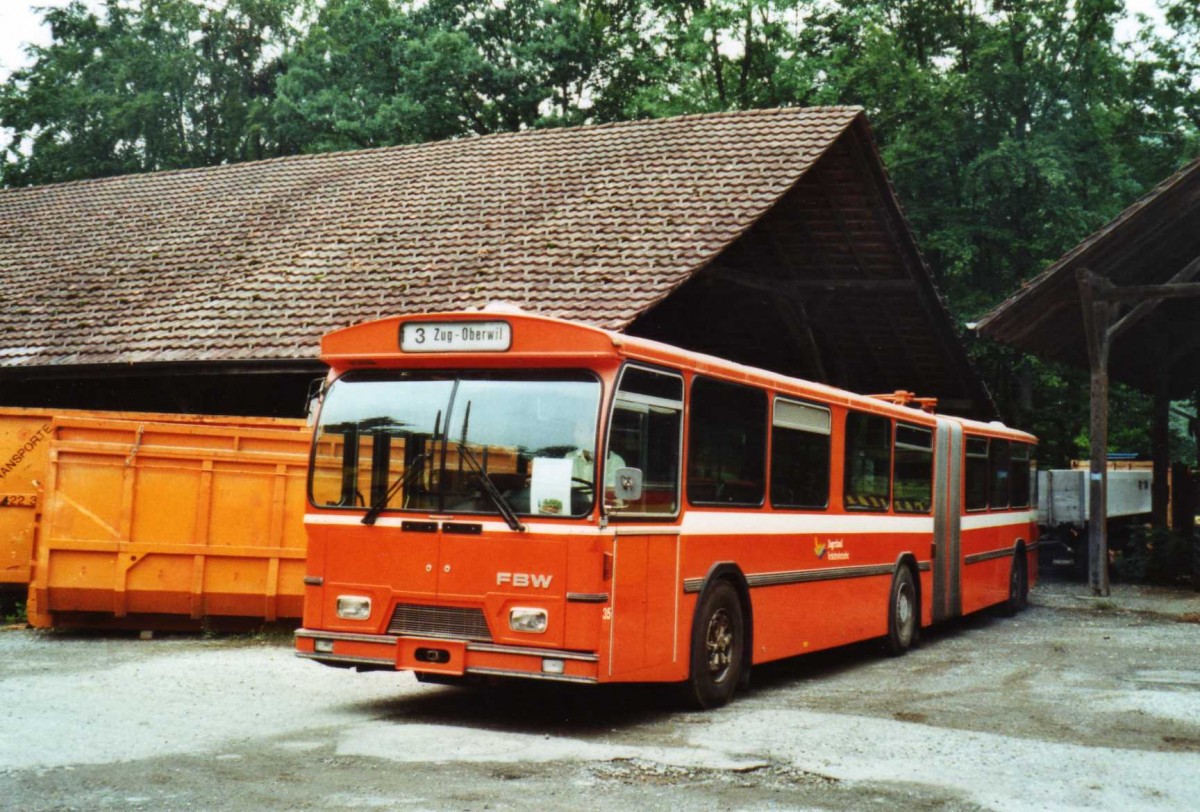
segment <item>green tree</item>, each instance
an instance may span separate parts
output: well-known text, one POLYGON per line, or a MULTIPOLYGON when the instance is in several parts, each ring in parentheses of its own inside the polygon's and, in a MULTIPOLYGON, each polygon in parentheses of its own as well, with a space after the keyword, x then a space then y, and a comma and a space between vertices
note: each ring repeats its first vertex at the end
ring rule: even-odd
POLYGON ((13 73, 0 89, 0 124, 13 133, 5 150, 2 181, 7 184, 38 183, 249 159, 275 153, 264 136, 263 121, 274 87, 270 50, 285 41, 286 21, 295 0, 235 0, 218 8, 196 0, 147 0, 135 6, 108 0, 99 15, 77 0, 64 7, 45 10, 44 19, 51 29, 51 45, 30 47, 33 65, 13 73))
POLYGON ((609 81, 598 98, 597 111, 600 121, 791 105, 801 100, 812 79, 813 60, 797 51, 796 31, 805 0, 648 0, 626 15, 628 37, 617 50, 620 58, 607 73, 609 81))
POLYGON ((635 0, 510 0, 502 4, 481 0, 434 0, 418 3, 389 0, 328 0, 318 9, 304 36, 285 57, 274 114, 279 140, 290 150, 318 151, 421 141, 542 126, 585 123, 594 99, 603 94, 606 71, 612 70, 636 5, 635 0))
POLYGON ((428 133, 446 138, 457 132, 436 133, 436 128, 420 126, 427 113, 405 91, 405 66, 400 59, 407 42, 418 34, 407 14, 388 0, 328 0, 310 20, 294 48, 284 56, 272 118, 276 136, 287 152, 349 149, 415 141, 428 133))

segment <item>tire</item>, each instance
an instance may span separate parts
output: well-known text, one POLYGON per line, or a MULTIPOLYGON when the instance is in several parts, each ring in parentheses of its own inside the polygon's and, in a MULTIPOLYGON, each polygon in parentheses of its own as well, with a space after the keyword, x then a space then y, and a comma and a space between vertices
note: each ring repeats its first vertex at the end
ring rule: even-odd
POLYGON ((917 593, 911 570, 902 564, 894 576, 889 596, 888 611, 888 631, 885 643, 885 647, 889 656, 901 656, 916 642, 919 626, 917 593))
POLYGON ((716 708, 728 703, 733 696, 742 674, 746 637, 742 604, 736 590, 728 581, 720 580, 715 583, 703 594, 692 632, 689 678, 683 687, 683 699, 688 706, 700 709, 716 708))
POLYGON ((1005 617, 1012 617, 1027 607, 1028 583, 1026 571, 1026 562, 1023 554, 1017 553, 1013 558, 1010 570, 1008 598, 1002 606, 1002 611, 1005 617))

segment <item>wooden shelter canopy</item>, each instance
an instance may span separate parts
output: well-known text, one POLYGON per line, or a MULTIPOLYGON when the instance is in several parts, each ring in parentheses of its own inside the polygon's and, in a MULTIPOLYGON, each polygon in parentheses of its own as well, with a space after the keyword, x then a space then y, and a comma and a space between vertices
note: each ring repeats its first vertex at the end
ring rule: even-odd
POLYGON ((319 337, 332 329, 397 313, 464 309, 495 301, 644 336, 868 393, 905 389, 941 399, 943 409, 977 417, 994 417, 994 405, 967 357, 908 229, 860 109, 830 107, 739 112, 527 132, 0 191, 0 287, 10 304, 0 314, 0 380, 163 372, 191 376, 199 366, 233 371, 291 369, 314 358, 319 337))
POLYGON ((1107 370, 1111 378, 1152 393, 1158 381, 1168 381, 1170 398, 1190 397, 1200 379, 1200 301, 1193 293, 1200 278, 1200 162, 1198 158, 1170 177, 1096 232, 984 317, 976 326, 981 335, 1052 360, 1088 368, 1089 359, 1080 281, 1088 278, 1095 293, 1118 306, 1109 333, 1112 337, 1107 370))

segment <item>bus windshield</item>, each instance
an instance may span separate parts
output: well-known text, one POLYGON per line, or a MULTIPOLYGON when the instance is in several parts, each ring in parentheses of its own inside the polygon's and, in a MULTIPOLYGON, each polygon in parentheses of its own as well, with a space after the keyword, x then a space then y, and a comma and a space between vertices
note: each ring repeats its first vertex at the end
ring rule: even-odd
POLYGON ((479 468, 515 513, 528 516, 582 516, 590 514, 595 497, 594 460, 601 385, 595 374, 581 371, 465 371, 453 372, 348 373, 335 381, 326 394, 314 438, 310 499, 316 507, 367 509, 370 517, 387 510, 434 512, 497 513, 496 501, 486 493, 479 468))

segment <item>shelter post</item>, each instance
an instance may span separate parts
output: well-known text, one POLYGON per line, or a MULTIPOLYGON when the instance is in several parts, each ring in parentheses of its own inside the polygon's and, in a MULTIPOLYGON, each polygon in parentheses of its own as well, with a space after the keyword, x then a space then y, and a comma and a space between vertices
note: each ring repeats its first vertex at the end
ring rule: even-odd
POLYGON ((1076 274, 1080 292, 1090 369, 1090 460, 1089 469, 1088 560, 1089 585, 1094 595, 1105 596, 1109 594, 1108 551, 1106 511, 1107 477, 1108 359, 1110 342, 1109 329, 1111 309, 1109 302, 1095 295, 1095 285, 1090 270, 1081 267, 1076 274))
POLYGON ((1168 362, 1169 347, 1165 346, 1165 340, 1161 340, 1156 362, 1151 431, 1152 473, 1151 494, 1151 509, 1153 526, 1166 529, 1168 522, 1169 487, 1168 480, 1170 461, 1169 442, 1170 379, 1168 362))

